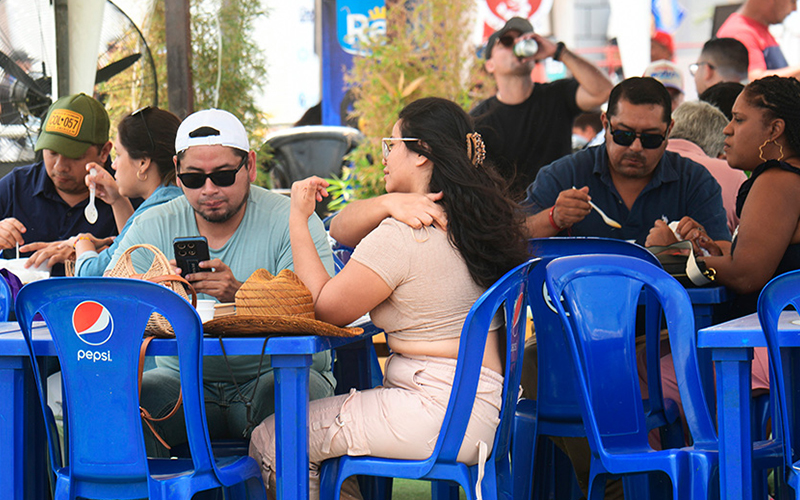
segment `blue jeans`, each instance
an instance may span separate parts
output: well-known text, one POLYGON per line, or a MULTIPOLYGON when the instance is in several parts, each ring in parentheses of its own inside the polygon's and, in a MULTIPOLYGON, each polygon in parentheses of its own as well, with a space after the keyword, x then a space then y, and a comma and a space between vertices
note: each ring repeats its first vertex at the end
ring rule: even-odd
MULTIPOLYGON (((274 412, 274 397, 275 383, 272 368, 267 368, 258 380, 256 389, 257 393, 253 394, 256 378, 238 384, 238 391, 232 381, 204 382, 205 407, 209 431, 211 439, 248 439, 253 428, 274 412), (249 416, 245 402, 239 393, 252 402, 249 416)), ((156 419, 168 414, 174 407, 180 391, 179 372, 168 367, 158 367, 143 374, 140 404, 156 419)), ((152 423, 157 432, 171 447, 187 442, 187 436, 182 406, 174 416, 165 421, 152 423)), ((332 396, 334 388, 334 380, 330 370, 322 373, 312 369, 309 376, 309 395, 311 400, 332 396)), ((147 425, 143 423, 146 450, 149 457, 167 457, 171 454, 158 440, 147 425)))

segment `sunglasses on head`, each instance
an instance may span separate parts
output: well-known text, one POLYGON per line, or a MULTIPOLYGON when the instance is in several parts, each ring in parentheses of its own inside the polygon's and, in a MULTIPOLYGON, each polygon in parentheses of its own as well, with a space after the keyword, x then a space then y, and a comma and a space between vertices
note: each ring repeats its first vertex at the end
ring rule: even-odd
POLYGON ((614 142, 619 145, 627 147, 632 145, 637 138, 639 139, 643 148, 648 149, 655 149, 660 147, 666 138, 665 136, 660 134, 646 133, 637 134, 636 132, 624 130, 614 130, 609 123, 609 131, 614 142))
POLYGON ((137 115, 140 116, 143 124, 151 145, 151 152, 155 152, 155 144, 147 123, 146 119, 144 115, 147 110, 153 109, 149 106, 145 106, 136 110, 136 111, 132 112, 130 116, 132 117, 137 115))
POLYGON ((209 173, 194 172, 184 173, 178 173, 177 176, 180 180, 183 186, 189 189, 198 189, 205 185, 207 179, 211 179, 212 183, 219 187, 227 187, 234 184, 238 171, 247 164, 248 155, 245 155, 239 164, 235 169, 220 170, 209 173))

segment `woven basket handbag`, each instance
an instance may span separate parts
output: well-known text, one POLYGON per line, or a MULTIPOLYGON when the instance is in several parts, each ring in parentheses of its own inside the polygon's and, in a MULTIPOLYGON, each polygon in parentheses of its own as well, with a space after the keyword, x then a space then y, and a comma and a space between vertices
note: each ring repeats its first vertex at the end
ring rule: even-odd
MULTIPOLYGON (((196 306, 197 296, 196 292, 191 284, 181 276, 174 274, 167 258, 157 247, 149 244, 137 244, 126 249, 108 275, 112 277, 123 277, 141 279, 162 284, 174 291, 196 306), (144 273, 137 273, 132 261, 132 253, 141 247, 153 253, 153 260, 148 270, 144 273)), ((153 313, 148 322, 145 334, 157 337, 170 338, 174 337, 174 332, 168 321, 161 314, 153 313)))

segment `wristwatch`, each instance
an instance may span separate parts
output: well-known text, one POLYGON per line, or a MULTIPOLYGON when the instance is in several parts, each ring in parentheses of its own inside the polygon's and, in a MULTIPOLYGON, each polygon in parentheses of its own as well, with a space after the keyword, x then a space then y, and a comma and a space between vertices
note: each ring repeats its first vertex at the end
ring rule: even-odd
POLYGON ((559 41, 556 46, 555 52, 554 53, 552 57, 553 60, 558 61, 560 62, 562 53, 565 48, 565 46, 564 42, 560 41, 559 41))

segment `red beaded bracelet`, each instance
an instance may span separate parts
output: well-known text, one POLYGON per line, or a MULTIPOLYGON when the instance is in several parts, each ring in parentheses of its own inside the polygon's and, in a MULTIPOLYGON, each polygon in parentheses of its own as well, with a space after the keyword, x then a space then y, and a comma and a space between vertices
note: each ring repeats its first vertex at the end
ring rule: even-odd
POLYGON ((563 230, 564 228, 557 225, 554 219, 554 212, 555 206, 552 206, 549 212, 549 221, 552 227, 559 232, 563 230))

